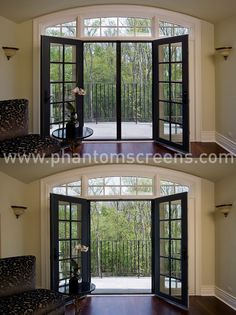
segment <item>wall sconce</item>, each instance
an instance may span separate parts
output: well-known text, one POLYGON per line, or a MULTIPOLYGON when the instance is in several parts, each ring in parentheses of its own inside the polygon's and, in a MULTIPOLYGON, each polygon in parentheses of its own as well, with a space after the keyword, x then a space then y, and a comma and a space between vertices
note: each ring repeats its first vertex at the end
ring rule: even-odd
POLYGON ((224 47, 220 47, 215 49, 217 53, 218 54, 224 57, 225 60, 227 60, 227 59, 230 54, 232 50, 232 47, 228 46, 224 47))
POLYGON ((1 48, 3 49, 6 56, 8 60, 14 56, 19 49, 20 48, 10 47, 5 47, 7 46, 1 48))
POLYGON ((227 217, 233 205, 232 203, 228 204, 217 205, 216 208, 219 209, 222 214, 226 217, 227 217))
POLYGON ((11 206, 12 209, 17 219, 24 213, 27 208, 28 207, 22 206, 11 206))

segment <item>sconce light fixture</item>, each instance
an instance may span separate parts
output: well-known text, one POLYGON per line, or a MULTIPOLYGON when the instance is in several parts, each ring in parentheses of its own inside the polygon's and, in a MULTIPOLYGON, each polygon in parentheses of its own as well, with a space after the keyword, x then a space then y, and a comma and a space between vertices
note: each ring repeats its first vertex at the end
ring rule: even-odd
POLYGON ((16 206, 15 205, 11 206, 11 207, 17 219, 24 213, 27 208, 28 207, 22 206, 16 206))
POLYGON ((218 54, 224 57, 225 60, 227 60, 227 59, 230 54, 232 50, 232 47, 228 46, 224 46, 226 47, 220 47, 215 49, 217 54, 218 54))
POLYGON ((216 208, 219 209, 222 214, 226 217, 227 217, 233 205, 234 204, 231 203, 227 204, 217 205, 216 208))
POLYGON ((7 47, 6 46, 2 47, 2 48, 8 60, 14 56, 19 49, 20 48, 12 47, 7 47))

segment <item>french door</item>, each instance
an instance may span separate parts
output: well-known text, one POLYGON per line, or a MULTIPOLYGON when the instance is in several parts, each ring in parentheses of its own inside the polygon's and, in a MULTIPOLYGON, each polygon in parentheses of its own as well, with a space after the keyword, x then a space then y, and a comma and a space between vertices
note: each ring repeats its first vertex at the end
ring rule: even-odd
MULTIPOLYGON (((151 230, 152 242, 152 292, 158 296, 168 301, 184 308, 188 308, 188 262, 187 245, 188 241, 187 216, 187 193, 183 193, 159 198, 152 201, 152 226, 151 230)), ((90 203, 83 199, 55 194, 51 194, 51 284, 53 289, 62 292, 68 292, 69 280, 72 272, 71 259, 73 259, 77 262, 82 274, 83 281, 91 281, 91 249, 86 253, 82 253, 75 250, 78 244, 85 245, 90 247, 90 236, 91 232, 90 223, 90 203)))
POLYGON ((187 152, 189 151, 189 117, 188 76, 188 35, 162 39, 154 41, 153 46, 153 85, 154 137, 160 143, 168 145, 171 147, 187 152))
POLYGON ((180 306, 187 308, 188 306, 188 273, 187 234, 187 192, 175 195, 159 198, 153 201, 153 216, 152 221, 153 225, 152 229, 153 249, 153 290, 156 295, 180 306))
POLYGON ((152 42, 148 41, 137 42, 123 41, 115 41, 83 42, 79 40, 54 37, 42 36, 41 47, 41 134, 50 135, 55 128, 65 128, 65 123, 69 118, 69 112, 71 106, 77 111, 81 125, 92 123, 96 129, 92 138, 98 140, 131 140, 152 139, 175 149, 188 152, 189 148, 188 73, 188 35, 157 40, 152 42), (72 95, 72 90, 75 86, 84 87, 87 93, 85 97, 72 95))
POLYGON ((82 280, 86 282, 90 282, 90 256, 89 252, 82 252, 78 249, 79 245, 90 246, 89 242, 90 224, 90 217, 89 204, 87 200, 54 194, 50 194, 50 216, 51 238, 51 289, 65 293, 69 293, 69 280, 73 271, 71 262, 72 258, 77 264, 82 276, 82 280))

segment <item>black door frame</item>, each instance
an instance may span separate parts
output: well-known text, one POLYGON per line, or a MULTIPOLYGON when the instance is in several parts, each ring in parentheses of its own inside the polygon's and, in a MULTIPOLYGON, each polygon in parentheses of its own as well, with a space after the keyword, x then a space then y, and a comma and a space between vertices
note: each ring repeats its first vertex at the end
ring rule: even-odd
MULTIPOLYGON (((180 35, 182 36, 169 37, 153 41, 153 115, 154 121, 153 119, 154 140, 160 143, 170 147, 181 151, 185 153, 189 152, 189 68, 188 53, 189 49, 188 47, 189 35, 180 35), (170 140, 167 140, 160 137, 160 124, 159 99, 160 101, 159 92, 159 46, 167 44, 169 45, 173 43, 179 43, 180 41, 182 44, 182 62, 183 68, 182 77, 182 103, 183 135, 183 144, 172 142, 171 139, 171 123, 170 126, 170 140), (155 106, 156 103, 159 106, 155 106)), ((170 80, 169 84, 171 85, 171 60, 169 60, 169 76, 170 80)), ((170 87, 170 97, 169 104, 173 103, 172 102, 171 89, 170 87)), ((171 107, 170 109, 169 118, 169 122, 171 122, 171 107)))
MULTIPOLYGON (((116 117, 117 135, 116 139, 99 139, 96 141, 148 141, 157 141, 157 142, 178 150, 185 152, 189 152, 189 121, 188 98, 188 75, 184 75, 184 79, 183 84, 186 88, 183 92, 185 106, 184 107, 183 115, 184 127, 183 133, 184 141, 184 145, 179 145, 175 143, 161 139, 158 135, 159 125, 159 111, 155 105, 158 101, 159 94, 156 88, 158 79, 158 61, 155 55, 158 55, 156 46, 156 42, 161 43, 170 42, 170 38, 178 42, 181 38, 185 38, 184 43, 184 49, 186 49, 186 55, 188 55, 188 35, 182 35, 184 36, 169 37, 164 39, 152 40, 89 40, 81 41, 83 40, 45 36, 41 36, 41 134, 44 136, 49 135, 50 111, 50 91, 48 91, 50 72, 49 66, 50 46, 50 42, 61 43, 59 44, 67 43, 73 45, 77 43, 78 47, 77 52, 76 65, 79 70, 77 73, 77 82, 79 87, 83 87, 84 75, 84 44, 89 43, 116 43, 116 54, 117 58, 116 63, 116 87, 116 117), (121 94, 121 43, 150 43, 152 46, 153 65, 152 74, 152 125, 152 138, 132 139, 126 138, 122 140, 122 133, 121 129, 122 123, 121 94), (43 62, 47 59, 47 63, 43 62)), ((83 112, 84 106, 79 106, 79 104, 83 103, 83 96, 76 96, 76 104, 80 125, 84 126, 84 116, 83 112)), ((185 74, 188 74, 188 63, 184 65, 186 66, 185 74)), ((97 139, 89 139, 88 137, 87 141, 94 141, 97 139)))
MULTIPOLYGON (((58 290, 59 276, 58 278, 59 272, 58 264, 59 258, 59 247, 58 241, 59 237, 58 228, 58 211, 52 211, 58 208, 59 201, 63 201, 82 205, 81 214, 81 226, 82 230, 81 235, 82 235, 81 240, 82 244, 90 247, 90 206, 89 202, 85 199, 74 197, 56 194, 51 193, 50 196, 50 248, 51 282, 51 288, 54 290, 58 290)), ((90 269, 91 271, 90 262, 90 254, 89 252, 82 256, 82 260, 81 271, 83 281, 90 282, 90 269)), ((69 240, 71 241, 71 232, 69 240)))
MULTIPOLYGON (((153 254, 153 275, 152 279, 153 289, 153 293, 167 301, 185 309, 189 308, 188 307, 188 243, 188 192, 181 193, 167 196, 157 198, 152 200, 152 234, 153 246, 152 250, 153 254), (181 274, 182 298, 181 300, 174 297, 169 294, 165 294, 160 291, 160 251, 160 231, 159 227, 160 219, 159 220, 160 214, 159 204, 167 202, 175 201, 176 200, 181 200, 182 211, 181 212, 181 263, 181 274)), ((169 266, 171 266, 170 262, 171 258, 171 254, 170 243, 169 246, 169 266)), ((171 217, 168 221, 171 222, 171 217)), ((170 241, 170 237, 169 235, 169 243, 170 241)), ((171 271, 169 275, 171 277, 171 271)))

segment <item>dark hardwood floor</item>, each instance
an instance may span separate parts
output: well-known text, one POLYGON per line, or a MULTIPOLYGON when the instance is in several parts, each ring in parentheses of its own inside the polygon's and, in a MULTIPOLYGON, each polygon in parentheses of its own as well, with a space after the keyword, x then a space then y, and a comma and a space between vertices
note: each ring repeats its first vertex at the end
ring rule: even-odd
MULTIPOLYGON (((135 157, 139 154, 147 155, 151 158, 157 154, 161 157, 170 156, 175 156, 176 152, 154 142, 106 142, 87 142, 83 143, 76 148, 75 153, 79 154, 82 157, 88 155, 86 154, 92 155, 96 154, 98 156, 102 154, 122 154, 125 156, 132 153, 135 157)), ((208 155, 212 153, 216 154, 218 156, 222 153, 227 153, 227 151, 215 143, 192 142, 190 152, 193 158, 198 158, 203 153, 208 155)))
MULTIPOLYGON (((82 300, 79 315, 187 315, 235 315, 236 312, 218 299, 214 297, 190 297, 190 306, 188 311, 182 310, 154 296, 105 296, 94 296, 92 297, 88 297, 82 300)), ((73 306, 69 306, 66 315, 70 315, 74 314, 73 306)))

